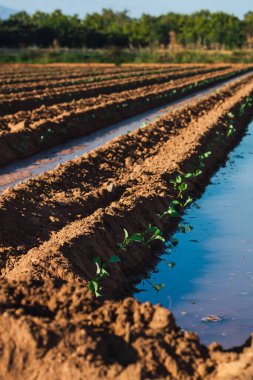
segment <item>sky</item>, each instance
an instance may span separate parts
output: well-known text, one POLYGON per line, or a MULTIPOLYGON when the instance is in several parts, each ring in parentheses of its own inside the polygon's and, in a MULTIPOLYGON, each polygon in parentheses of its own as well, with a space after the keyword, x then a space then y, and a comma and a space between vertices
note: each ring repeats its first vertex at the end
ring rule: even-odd
POLYGON ((128 1, 120 0, 0 0, 1 5, 19 10, 25 10, 29 12, 33 12, 37 10, 41 10, 46 12, 50 12, 57 8, 62 10, 65 14, 77 14, 81 17, 88 13, 99 11, 103 8, 110 8, 114 10, 122 10, 127 9, 131 16, 138 16, 145 12, 153 15, 157 15, 169 12, 190 13, 202 9, 208 9, 211 11, 223 11, 234 14, 241 17, 248 11, 253 9, 253 4, 252 0, 222 0, 205 0, 204 2, 199 0, 126 0, 128 1))

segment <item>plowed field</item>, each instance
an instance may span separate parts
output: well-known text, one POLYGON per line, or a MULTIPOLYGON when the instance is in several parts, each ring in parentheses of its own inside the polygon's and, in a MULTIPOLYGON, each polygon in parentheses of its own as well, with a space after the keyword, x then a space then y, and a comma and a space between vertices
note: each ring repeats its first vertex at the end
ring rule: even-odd
POLYGON ((131 297, 137 284, 157 262, 164 243, 176 229, 187 206, 202 194, 212 175, 225 161, 228 154, 242 137, 253 114, 253 75, 251 66, 214 66, 126 65, 121 67, 77 65, 21 66, 1 66, 0 73, 2 90, 0 94, 0 164, 4 165, 74 137, 84 135, 155 107, 234 78, 219 89, 197 100, 189 100, 189 104, 173 111, 76 159, 5 191, 0 200, 0 379, 132 379, 253 379, 253 343, 251 338, 241 347, 225 351, 218 343, 207 347, 201 344, 197 335, 180 329, 170 311, 147 303, 143 304, 131 297))

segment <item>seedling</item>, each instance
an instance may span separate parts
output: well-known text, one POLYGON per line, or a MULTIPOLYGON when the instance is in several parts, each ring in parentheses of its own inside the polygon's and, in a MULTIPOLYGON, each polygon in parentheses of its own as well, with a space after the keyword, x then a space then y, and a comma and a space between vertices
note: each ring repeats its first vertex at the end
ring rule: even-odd
POLYGON ((188 186, 187 183, 184 182, 182 183, 178 186, 179 193, 178 196, 179 198, 183 198, 183 192, 187 190, 188 186))
POLYGON ((208 151, 204 153, 200 155, 199 154, 199 159, 202 160, 206 159, 213 153, 210 151, 208 151))
MULTIPOLYGON (((107 264, 103 262, 102 261, 99 257, 94 257, 93 261, 96 265, 96 275, 94 280, 89 281, 87 286, 89 290, 91 290, 93 294, 97 297, 101 296, 100 290, 101 292, 101 280, 109 276, 109 273, 107 269, 107 264)), ((108 262, 109 264, 112 263, 118 263, 121 261, 119 256, 115 255, 111 256, 108 262)))
POLYGON ((202 170, 198 169, 194 172, 192 173, 186 173, 184 177, 186 179, 194 177, 196 177, 202 174, 202 170))
POLYGON ((176 180, 170 180, 170 183, 173 184, 174 189, 178 190, 178 197, 181 198, 182 198, 182 193, 186 190, 188 186, 186 182, 183 182, 183 177, 179 175, 177 175, 175 179, 176 180))
POLYGON ((134 243, 144 243, 144 238, 142 234, 140 233, 135 233, 131 235, 130 236, 128 232, 125 228, 124 231, 124 239, 122 243, 118 243, 117 245, 120 250, 126 250, 126 248, 129 244, 134 243))
POLYGON ((184 203, 181 203, 181 206, 184 208, 189 204, 193 202, 193 198, 190 196, 188 196, 188 197, 184 203))
POLYGON ((178 217, 179 215, 178 211, 176 210, 175 206, 180 205, 180 202, 176 200, 173 200, 170 204, 167 210, 162 214, 157 214, 158 218, 160 219, 165 216, 178 217))
POLYGON ((163 236, 162 237, 162 232, 159 228, 155 226, 149 225, 149 227, 142 233, 135 233, 129 236, 128 232, 125 228, 124 231, 124 239, 122 243, 117 244, 118 248, 122 250, 126 250, 127 246, 133 243, 139 243, 145 246, 149 246, 153 241, 158 240, 165 242, 165 240, 163 236), (147 240, 146 238, 147 235, 147 240))
POLYGON ((235 132, 235 127, 234 129, 233 125, 229 125, 226 135, 228 137, 232 136, 235 132))
POLYGON ((151 243, 158 240, 162 241, 163 243, 165 242, 165 238, 163 237, 162 232, 159 228, 155 226, 149 225, 148 229, 144 232, 144 235, 151 235, 148 239, 144 244, 145 246, 149 246, 150 244, 151 243))

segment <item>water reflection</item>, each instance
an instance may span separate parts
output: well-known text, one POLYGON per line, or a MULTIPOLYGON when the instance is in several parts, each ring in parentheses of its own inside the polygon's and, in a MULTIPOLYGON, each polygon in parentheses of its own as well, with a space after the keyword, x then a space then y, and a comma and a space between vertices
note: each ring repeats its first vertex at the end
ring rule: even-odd
MULTIPOLYGON (((230 156, 226 166, 222 168, 213 178, 205 193, 199 201, 197 207, 191 206, 183 220, 193 226, 193 230, 188 234, 183 234, 179 231, 174 236, 179 242, 168 257, 165 252, 155 271, 150 274, 150 283, 146 282, 141 283, 135 296, 142 301, 150 301, 154 303, 160 303, 174 312, 177 322, 183 329, 195 331, 201 336, 201 341, 207 344, 217 340, 226 348, 242 344, 253 330, 252 316, 253 312, 253 189, 252 162, 252 134, 248 133, 240 144, 230 156), (165 284, 158 293, 149 283, 165 284), (168 267, 168 261, 176 263, 172 268, 168 267)), ((253 131, 253 122, 248 129, 253 131)))

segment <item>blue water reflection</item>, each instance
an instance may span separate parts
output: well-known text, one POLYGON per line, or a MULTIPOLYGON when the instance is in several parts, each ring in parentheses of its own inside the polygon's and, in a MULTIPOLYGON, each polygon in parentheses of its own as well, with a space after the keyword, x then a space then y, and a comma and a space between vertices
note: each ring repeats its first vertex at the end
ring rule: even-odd
POLYGON ((174 235, 179 241, 179 245, 168 255, 164 254, 155 271, 151 273, 150 282, 157 284, 164 283, 166 287, 157 292, 153 289, 149 282, 145 281, 138 285, 139 292, 134 295, 140 300, 159 303, 172 310, 176 318, 178 325, 187 330, 196 331, 201 337, 201 341, 207 344, 217 340, 226 348, 242 344, 253 330, 253 174, 253 135, 253 122, 249 127, 249 131, 240 144, 231 154, 226 166, 220 169, 214 177, 202 197, 197 203, 200 208, 193 206, 187 210, 184 221, 193 227, 193 231, 187 234, 178 233, 174 235), (209 315, 219 316, 222 320, 215 322, 202 320, 209 315), (177 264, 171 270, 168 261, 177 264))

